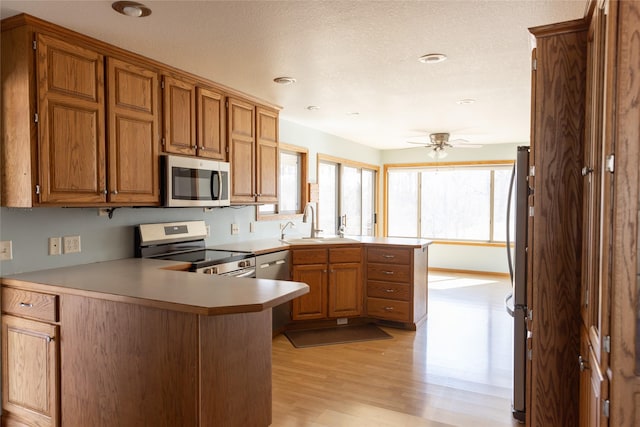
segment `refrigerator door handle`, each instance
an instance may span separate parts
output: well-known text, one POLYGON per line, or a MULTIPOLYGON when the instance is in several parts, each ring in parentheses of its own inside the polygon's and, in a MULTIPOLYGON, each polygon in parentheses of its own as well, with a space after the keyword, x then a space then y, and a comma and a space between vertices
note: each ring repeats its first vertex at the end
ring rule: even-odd
POLYGON ((513 264, 511 247, 510 230, 511 226, 510 222, 512 201, 514 190, 514 185, 516 173, 516 164, 514 163, 511 175, 510 180, 508 195, 506 217, 506 245, 508 265, 512 286, 514 286, 514 271, 513 264))
POLYGON ((504 302, 505 304, 505 308, 508 314, 512 317, 514 317, 514 309, 509 302, 513 299, 513 291, 505 296, 504 302))

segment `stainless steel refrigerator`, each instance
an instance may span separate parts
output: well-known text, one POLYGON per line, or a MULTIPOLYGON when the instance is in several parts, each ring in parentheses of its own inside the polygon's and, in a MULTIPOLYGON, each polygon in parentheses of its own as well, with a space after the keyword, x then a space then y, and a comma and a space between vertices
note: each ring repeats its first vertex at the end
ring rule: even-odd
POLYGON ((505 298, 506 311, 512 316, 514 321, 513 384, 512 412, 514 418, 521 422, 525 422, 526 407, 525 402, 526 386, 527 330, 526 319, 528 315, 527 302, 527 235, 528 213, 528 198, 530 191, 528 182, 530 149, 526 146, 517 147, 517 155, 511 179, 509 194, 507 218, 507 249, 509 269, 511 277, 512 291, 505 298), (511 236, 511 209, 515 209, 513 217, 515 221, 515 236, 511 236))

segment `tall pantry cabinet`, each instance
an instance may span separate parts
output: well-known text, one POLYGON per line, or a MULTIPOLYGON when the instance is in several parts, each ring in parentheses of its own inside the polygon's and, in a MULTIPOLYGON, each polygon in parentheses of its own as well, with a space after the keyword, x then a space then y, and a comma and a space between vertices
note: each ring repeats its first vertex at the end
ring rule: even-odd
POLYGON ((579 352, 582 219, 582 169, 587 31, 585 21, 581 19, 573 21, 529 29, 534 37, 532 84, 532 120, 529 183, 530 188, 527 263, 527 290, 528 312, 527 325, 526 422, 529 427, 577 426, 579 379, 577 357, 579 352))
POLYGON ((603 206, 602 233, 603 245, 601 291, 606 297, 603 316, 610 317, 610 353, 605 373, 609 384, 609 396, 604 396, 599 404, 609 412, 608 425, 619 427, 637 427, 640 423, 640 154, 640 1, 620 1, 610 0, 607 7, 609 28, 607 32, 606 83, 603 155, 606 162, 603 185, 603 206))

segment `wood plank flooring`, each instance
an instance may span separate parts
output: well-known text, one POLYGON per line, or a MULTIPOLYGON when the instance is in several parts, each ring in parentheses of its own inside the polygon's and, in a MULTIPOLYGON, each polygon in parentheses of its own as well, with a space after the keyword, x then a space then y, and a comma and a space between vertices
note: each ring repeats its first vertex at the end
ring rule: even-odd
POLYGON ((294 348, 283 334, 273 339, 273 427, 358 427, 362 426, 407 427, 422 426, 507 427, 518 426, 511 416, 512 346, 512 323, 503 306, 504 295, 511 289, 507 279, 499 277, 441 274, 429 274, 429 320, 416 332, 383 327, 394 339, 299 349, 294 348))

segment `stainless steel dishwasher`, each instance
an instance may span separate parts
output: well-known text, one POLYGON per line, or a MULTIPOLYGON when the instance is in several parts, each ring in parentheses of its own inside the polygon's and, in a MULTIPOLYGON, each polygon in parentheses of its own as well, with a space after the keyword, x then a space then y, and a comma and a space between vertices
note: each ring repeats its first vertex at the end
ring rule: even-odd
MULTIPOLYGON (((285 250, 256 256, 256 278, 261 279, 286 280, 291 280, 291 256, 289 250, 285 250)), ((281 332, 284 328, 291 320, 291 301, 272 308, 272 328, 274 335, 281 332)))

